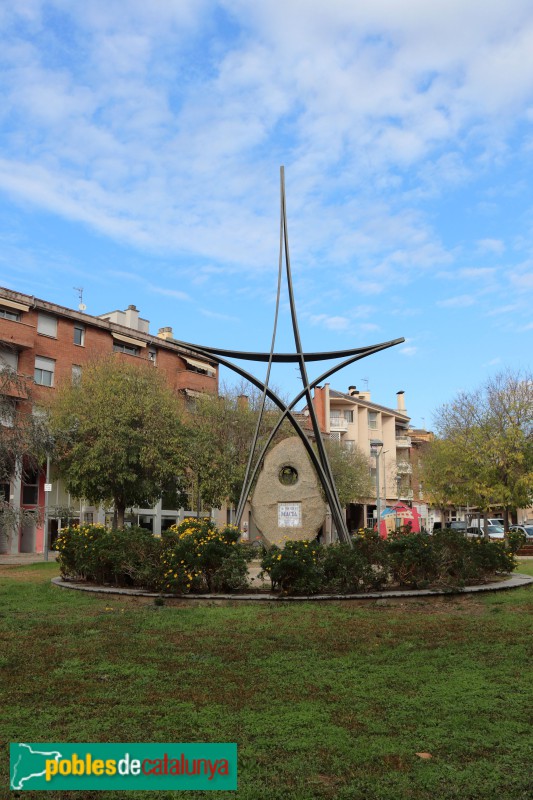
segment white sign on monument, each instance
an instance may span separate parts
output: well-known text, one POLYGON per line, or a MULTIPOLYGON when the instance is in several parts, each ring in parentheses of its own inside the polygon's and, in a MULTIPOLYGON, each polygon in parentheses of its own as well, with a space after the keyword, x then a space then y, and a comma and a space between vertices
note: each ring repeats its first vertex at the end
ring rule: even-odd
POLYGON ((302 527, 301 502, 293 502, 291 503, 278 503, 278 527, 302 527))

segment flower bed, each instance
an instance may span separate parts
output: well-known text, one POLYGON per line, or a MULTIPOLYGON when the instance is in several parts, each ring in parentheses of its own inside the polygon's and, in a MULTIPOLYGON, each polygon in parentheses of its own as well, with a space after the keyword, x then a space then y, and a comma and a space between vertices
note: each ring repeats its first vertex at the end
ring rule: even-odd
POLYGON ((250 557, 248 548, 239 543, 239 531, 233 525, 218 529, 210 519, 188 519, 177 525, 173 526, 159 538, 142 528, 128 528, 120 530, 109 530, 100 525, 73 526, 62 530, 56 541, 62 577, 79 578, 95 583, 116 586, 145 588, 154 591, 185 593, 189 592, 236 591, 247 585, 247 562, 250 557))
MULTIPOLYGON (((431 536, 400 531, 383 540, 372 530, 361 530, 353 538, 353 548, 343 544, 324 546, 314 541, 287 541, 283 548, 273 546, 262 551, 261 574, 270 577, 273 591, 285 594, 345 594, 397 587, 414 589, 433 588, 452 590, 470 584, 487 582, 499 574, 508 574, 515 569, 514 548, 506 543, 481 538, 467 539, 460 531, 442 530, 431 536)), ((255 554, 249 545, 240 543, 238 529, 233 526, 217 528, 210 519, 188 519, 166 531, 160 539, 142 528, 109 530, 100 525, 85 525, 63 529, 57 540, 58 559, 63 577, 81 579, 101 585, 134 587, 175 594, 251 591, 248 581, 248 563, 255 554)))

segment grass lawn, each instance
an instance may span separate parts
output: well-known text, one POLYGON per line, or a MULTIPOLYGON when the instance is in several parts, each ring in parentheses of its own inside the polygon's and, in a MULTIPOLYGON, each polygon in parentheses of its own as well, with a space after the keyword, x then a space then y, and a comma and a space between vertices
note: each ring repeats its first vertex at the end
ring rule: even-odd
MULTIPOLYGON (((2 670, 1 761, 1 797, 65 798, 67 793, 8 792, 8 742, 143 742, 236 741, 239 746, 239 800, 430 800, 532 800, 533 742, 531 727, 533 708, 533 587, 487 595, 444 598, 290 604, 198 603, 176 601, 161 607, 146 599, 101 597, 58 589, 49 583, 59 569, 52 563, 21 567, 0 567, 0 665, 2 670), (417 753, 431 753, 431 759, 420 758, 417 753)), ((71 794, 74 800, 116 798, 223 798, 227 792, 77 792, 71 794)), ((519 571, 533 574, 533 561, 520 564, 519 571)))

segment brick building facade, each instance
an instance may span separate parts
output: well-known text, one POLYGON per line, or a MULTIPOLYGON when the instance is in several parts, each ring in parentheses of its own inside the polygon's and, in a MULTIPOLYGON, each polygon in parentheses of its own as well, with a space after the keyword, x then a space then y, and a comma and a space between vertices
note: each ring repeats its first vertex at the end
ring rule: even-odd
MULTIPOLYGON (((48 400, 60 383, 79 380, 86 364, 115 354, 117 358, 129 360, 139 364, 149 362, 164 375, 167 384, 172 390, 185 396, 218 391, 218 366, 212 361, 199 357, 173 341, 171 328, 161 328, 156 336, 149 333, 149 321, 141 318, 135 306, 94 316, 0 287, 0 368, 10 367, 33 382, 32 392, 34 404, 48 400)), ((2 486, 2 496, 16 509, 38 510, 44 508, 44 469, 34 475, 14 476, 9 485, 2 486)), ((22 527, 18 534, 0 536, 0 552, 42 552, 44 539, 42 521, 22 527)), ((58 483, 54 486, 55 496, 49 499, 53 508, 64 507, 72 501, 58 483)), ((77 509, 77 519, 95 520, 103 511, 82 504, 77 509)), ((144 509, 144 517, 151 518, 154 532, 161 528, 161 502, 158 509, 144 509)), ((178 509, 169 509, 168 521, 177 517, 178 509)), ((7 420, 0 422, 0 435, 7 420)), ((51 527, 62 523, 57 518, 51 527)))

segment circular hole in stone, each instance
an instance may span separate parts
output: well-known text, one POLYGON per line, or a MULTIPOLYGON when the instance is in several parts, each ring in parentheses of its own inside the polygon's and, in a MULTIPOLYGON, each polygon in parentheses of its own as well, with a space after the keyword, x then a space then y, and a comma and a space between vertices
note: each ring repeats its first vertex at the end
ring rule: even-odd
POLYGON ((288 486, 295 485, 298 479, 298 473, 296 469, 289 465, 287 465, 282 467, 279 473, 279 480, 283 485, 288 486))

